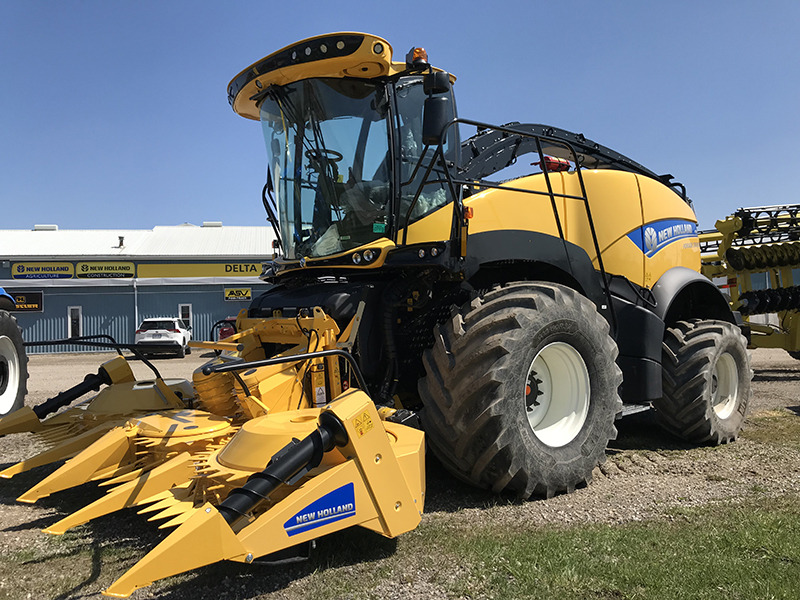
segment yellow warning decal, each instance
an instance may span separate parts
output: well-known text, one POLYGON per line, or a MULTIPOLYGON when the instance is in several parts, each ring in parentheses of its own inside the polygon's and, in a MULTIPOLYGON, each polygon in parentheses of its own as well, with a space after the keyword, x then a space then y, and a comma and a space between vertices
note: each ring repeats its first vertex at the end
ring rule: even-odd
POLYGON ((359 437, 362 437, 373 428, 374 425, 369 412, 365 411, 360 415, 354 418, 352 422, 355 429, 359 437))

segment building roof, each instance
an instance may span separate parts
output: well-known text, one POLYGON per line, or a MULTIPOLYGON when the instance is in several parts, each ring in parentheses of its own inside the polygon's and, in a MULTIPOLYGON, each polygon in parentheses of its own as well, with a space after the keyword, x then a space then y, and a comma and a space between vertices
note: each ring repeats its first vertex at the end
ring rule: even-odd
POLYGON ((157 226, 150 230, 113 229, 109 230, 65 230, 55 229, 51 226, 38 226, 33 230, 0 230, 0 257, 4 260, 17 260, 29 258, 46 259, 88 257, 104 259, 163 258, 209 258, 250 257, 264 259, 272 254, 272 242, 275 238, 272 228, 267 226, 224 226, 220 223, 214 222, 198 226, 187 223, 177 226, 157 226))

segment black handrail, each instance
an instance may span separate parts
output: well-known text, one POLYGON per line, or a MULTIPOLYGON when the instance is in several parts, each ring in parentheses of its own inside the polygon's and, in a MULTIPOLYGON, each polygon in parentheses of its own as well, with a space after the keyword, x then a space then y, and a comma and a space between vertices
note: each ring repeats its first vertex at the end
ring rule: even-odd
POLYGON ((349 362, 356 377, 359 387, 366 392, 367 388, 366 382, 362 374, 354 357, 349 353, 343 350, 336 349, 285 356, 246 362, 239 362, 221 365, 205 365, 202 369, 203 375, 209 375, 213 373, 232 372, 248 369, 300 361, 331 356, 338 356, 344 358, 349 362))
MULTIPOLYGON (((602 283, 603 293, 605 295, 614 331, 618 325, 607 276, 604 265, 584 181, 582 176, 579 155, 572 142, 562 137, 551 137, 543 134, 524 131, 506 126, 500 126, 456 117, 443 128, 438 146, 411 203, 412 210, 424 187, 437 159, 442 161, 445 174, 453 196, 453 228, 451 232, 451 242, 460 249, 465 221, 463 201, 456 186, 463 186, 495 188, 550 197, 553 212, 560 238, 564 244, 567 258, 566 242, 555 202, 556 197, 581 200, 584 204, 602 283), (534 139, 548 191, 544 192, 501 186, 477 180, 453 178, 444 158, 444 145, 449 128, 459 124, 474 126, 483 131, 494 130, 507 135, 534 139), (582 195, 576 196, 554 192, 541 141, 553 143, 567 150, 572 156, 582 195)), ((624 156, 614 153, 617 163, 635 166, 635 170, 657 178, 653 173, 624 156)), ((406 242, 411 213, 410 209, 406 216, 403 240, 403 246, 406 242)))
POLYGON ((149 346, 141 344, 137 345, 131 344, 123 344, 117 343, 113 337, 108 335, 91 335, 57 340, 24 342, 24 346, 29 347, 40 347, 52 345, 80 345, 89 347, 104 348, 111 348, 116 349, 119 355, 122 356, 121 350, 124 349, 131 351, 135 356, 151 369, 158 379, 163 379, 155 366, 148 360, 144 356, 141 351, 145 351, 149 348, 155 350, 163 350, 163 346, 153 345, 149 346), (95 339, 105 339, 112 340, 109 342, 101 342, 89 341, 95 339))

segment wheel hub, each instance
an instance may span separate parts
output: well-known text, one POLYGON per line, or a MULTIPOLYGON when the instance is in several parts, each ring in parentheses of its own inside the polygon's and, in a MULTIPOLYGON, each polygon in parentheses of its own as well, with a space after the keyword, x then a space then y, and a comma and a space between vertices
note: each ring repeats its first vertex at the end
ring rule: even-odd
POLYGON ((7 361, 4 357, 0 357, 0 396, 6 391, 8 385, 9 373, 8 365, 7 361))
POLYGON ((0 336, 0 415, 8 413, 14 405, 16 398, 19 385, 19 361, 14 343, 8 336, 0 336))
POLYGON ((734 358, 727 352, 720 356, 711 374, 711 403, 714 411, 720 419, 726 419, 732 415, 738 403, 739 394, 738 389, 738 370, 734 358))
POLYGON ((528 423, 538 439, 545 444, 552 447, 561 447, 575 439, 585 423, 588 412, 590 393, 590 386, 588 370, 579 352, 569 344, 562 342, 554 342, 541 349, 532 362, 527 375, 523 393, 528 423))

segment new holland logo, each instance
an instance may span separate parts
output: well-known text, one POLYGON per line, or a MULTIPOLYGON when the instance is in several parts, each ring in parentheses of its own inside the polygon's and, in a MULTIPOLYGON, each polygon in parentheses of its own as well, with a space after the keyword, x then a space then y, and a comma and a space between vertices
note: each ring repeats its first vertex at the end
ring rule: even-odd
POLYGON ((646 256, 651 258, 666 246, 678 240, 688 238, 697 237, 697 224, 690 221, 671 219, 651 223, 644 227, 634 229, 627 236, 646 256))
POLYGON ((655 230, 651 227, 647 227, 644 231, 644 242, 647 252, 651 253, 655 251, 657 247, 657 235, 655 230))
POLYGON ((351 482, 326 494, 310 504, 285 522, 284 529, 289 537, 356 515, 355 503, 354 484, 351 482))

